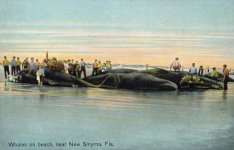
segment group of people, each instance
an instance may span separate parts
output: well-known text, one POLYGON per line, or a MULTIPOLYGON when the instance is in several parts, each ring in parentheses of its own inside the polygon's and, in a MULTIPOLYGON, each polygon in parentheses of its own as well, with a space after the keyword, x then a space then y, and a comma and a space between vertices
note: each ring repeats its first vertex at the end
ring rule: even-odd
MULTIPOLYGON (((7 76, 11 74, 11 75, 15 75, 19 73, 22 69, 26 69, 33 70, 33 69, 37 70, 36 74, 38 82, 38 84, 42 85, 43 77, 45 76, 44 69, 48 64, 49 63, 47 59, 44 59, 43 62, 40 63, 38 59, 35 60, 35 62, 33 56, 30 60, 27 58, 22 61, 24 62, 21 62, 19 57, 16 58, 14 55, 12 59, 10 62, 6 56, 4 56, 3 64, 5 77, 7 80, 7 76), (10 70, 10 65, 11 67, 11 73, 10 70)), ((86 66, 88 65, 82 58, 79 63, 79 61, 74 61, 69 59, 67 60, 63 60, 64 70, 65 73, 76 76, 80 78, 83 72, 83 77, 86 77, 86 66)), ((109 69, 112 69, 112 66, 111 61, 107 61, 103 63, 100 62, 102 61, 97 61, 97 59, 96 58, 94 62, 92 65, 93 70, 92 71, 92 75, 97 75, 102 73, 109 69)))
POLYGON ((112 66, 111 61, 106 61, 106 62, 102 64, 101 61, 98 61, 98 63, 96 58, 95 60, 92 66, 93 66, 92 76, 93 75, 97 75, 103 73, 101 72, 106 72, 107 70, 112 69, 112 66))
MULTIPOLYGON (((9 67, 10 65, 11 67, 11 75, 13 75, 17 74, 21 71, 21 67, 23 69, 27 69, 32 70, 30 69, 35 69, 37 70, 36 74, 38 82, 41 86, 44 77, 45 75, 44 71, 44 67, 47 66, 48 60, 46 59, 45 58, 41 64, 37 58, 35 62, 33 56, 30 61, 27 57, 22 63, 19 58, 18 56, 17 59, 14 55, 11 61, 8 60, 6 56, 4 56, 3 64, 5 77, 7 80, 7 76, 10 74, 9 67)), ((83 72, 84 79, 86 76, 86 68, 87 64, 82 58, 80 62, 76 61, 75 64, 73 60, 68 59, 67 61, 63 60, 64 68, 64 72, 68 73, 68 74, 76 76, 80 78, 83 72)), ((112 66, 111 61, 107 61, 103 63, 102 64, 100 60, 98 62, 96 58, 94 62, 92 65, 93 70, 92 71, 92 75, 97 75, 107 71, 107 70, 112 69, 112 66)), ((192 65, 189 69, 190 73, 195 75, 202 76, 204 72, 204 69, 202 65, 201 65, 198 70, 194 63, 192 63, 192 65)), ((227 90, 227 85, 229 77, 229 69, 227 69, 227 65, 225 64, 223 65, 224 85, 224 90, 227 90)), ((179 59, 177 56, 170 66, 170 71, 173 67, 174 71, 181 71, 182 67, 179 61, 179 59)), ((212 73, 211 71, 210 75, 215 78, 218 78, 219 75, 215 67, 214 67, 212 73)), ((209 67, 206 67, 207 73, 209 73, 209 67)), ((148 68, 148 63, 147 65, 147 70, 148 68)))
POLYGON ((10 65, 11 67, 11 74, 14 75, 20 72, 21 70, 21 63, 19 59, 19 58, 18 56, 16 60, 15 57, 16 59, 15 55, 11 61, 8 60, 6 56, 4 56, 3 64, 5 76, 6 79, 8 74, 9 75, 10 74, 9 67, 10 65))
MULTIPOLYGON (((200 76, 203 76, 204 70, 203 66, 201 65, 199 68, 199 70, 195 65, 195 63, 192 63, 192 65, 189 69, 189 73, 200 76)), ((228 69, 226 64, 224 64, 223 67, 224 84, 224 90, 225 90, 229 89, 227 87, 229 76, 229 71, 230 73, 229 69, 228 69)), ((174 69, 174 71, 181 71, 181 65, 179 61, 179 59, 177 56, 174 61, 172 63, 170 67, 174 69)), ((217 80, 217 79, 219 76, 219 74, 217 70, 216 71, 216 67, 213 67, 212 70, 213 70, 210 74, 213 78, 217 80)), ((209 67, 206 67, 207 73, 209 73, 209 67)))
POLYGON ((86 63, 82 58, 80 62, 76 61, 75 64, 73 60, 68 59, 66 62, 64 59, 63 63, 64 61, 64 72, 69 74, 72 75, 76 76, 80 78, 83 72, 84 77, 86 77, 86 63))
POLYGON ((18 56, 16 60, 16 58, 14 55, 12 59, 10 62, 6 56, 4 56, 3 65, 4 69, 5 79, 7 79, 7 76, 11 74, 14 75, 18 74, 21 70, 22 69, 27 69, 31 70, 35 69, 37 70, 36 74, 37 76, 38 84, 42 84, 43 77, 45 76, 44 71, 44 66, 46 66, 46 60, 42 61, 44 62, 42 63, 41 64, 37 58, 35 62, 33 56, 29 62, 29 59, 27 58, 23 60, 25 61, 21 62, 19 57, 18 56), (11 73, 10 72, 10 67, 8 66, 11 66, 11 73))
MULTIPOLYGON (((64 64, 65 68, 64 67, 65 72, 71 75, 77 76, 77 77, 81 78, 82 72, 85 79, 86 75, 86 68, 87 64, 82 58, 80 62, 79 61, 75 61, 75 64, 73 60, 68 59, 67 61, 63 60, 64 64)), ((92 75, 97 75, 102 73, 103 72, 107 71, 108 69, 112 69, 111 61, 106 61, 105 63, 101 63, 101 61, 97 61, 97 59, 95 59, 94 63, 92 65, 92 75)))

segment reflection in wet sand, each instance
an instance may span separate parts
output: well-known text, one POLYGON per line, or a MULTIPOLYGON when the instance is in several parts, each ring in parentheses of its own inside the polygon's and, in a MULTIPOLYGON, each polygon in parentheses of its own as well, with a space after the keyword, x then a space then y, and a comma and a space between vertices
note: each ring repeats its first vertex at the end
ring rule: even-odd
POLYGON ((114 90, 87 88, 72 88, 39 86, 27 84, 17 84, 5 82, 0 82, 0 93, 0 131, 1 135, 0 140, 0 144, 5 149, 9 148, 7 144, 8 141, 22 141, 22 139, 29 141, 48 141, 52 142, 63 141, 93 141, 100 142, 108 140, 115 144, 114 149, 193 149, 221 149, 224 144, 226 149, 233 147, 234 136, 234 85, 230 83, 230 87, 228 91, 212 90, 188 92, 147 92, 120 90, 114 90))

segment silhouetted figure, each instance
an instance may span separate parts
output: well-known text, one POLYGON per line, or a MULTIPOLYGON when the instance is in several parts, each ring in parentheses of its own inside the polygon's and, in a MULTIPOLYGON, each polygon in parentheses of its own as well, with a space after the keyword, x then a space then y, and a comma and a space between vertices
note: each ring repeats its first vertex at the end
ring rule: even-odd
POLYGON ((224 63, 223 68, 224 82, 224 90, 228 90, 228 86, 227 86, 229 78, 229 70, 227 69, 227 65, 225 64, 224 63))
POLYGON ((203 76, 203 72, 204 72, 203 66, 201 66, 199 67, 198 76, 203 76))

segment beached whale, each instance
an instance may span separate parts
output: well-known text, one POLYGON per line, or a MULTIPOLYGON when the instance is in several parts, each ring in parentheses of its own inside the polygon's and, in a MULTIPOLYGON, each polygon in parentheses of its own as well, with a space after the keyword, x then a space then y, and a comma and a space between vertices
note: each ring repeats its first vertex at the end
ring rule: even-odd
MULTIPOLYGON (((215 78, 210 75, 212 74, 205 74, 202 76, 210 79, 215 80, 216 80, 220 82, 223 82, 224 78, 223 74, 219 73, 218 74, 218 78, 215 78)), ((230 77, 229 78, 229 82, 234 82, 234 79, 230 77)))
POLYGON ((168 91, 177 90, 177 85, 174 83, 167 80, 162 79, 155 77, 151 75, 138 72, 133 72, 131 73, 109 73, 96 76, 90 76, 84 79, 87 82, 95 84, 95 85, 100 84, 106 79, 109 78, 103 85, 107 87, 111 87, 121 89, 140 90, 149 90, 164 91, 168 91))
MULTIPOLYGON (((84 87, 105 88, 125 89, 134 90, 145 90, 162 91, 166 91, 177 90, 177 85, 170 81, 158 78, 151 75, 138 72, 124 73, 108 73, 96 76, 91 76, 86 78, 82 80, 74 76, 59 72, 52 71, 48 69, 45 68, 45 77, 43 81, 44 86, 45 85, 56 86, 69 86, 67 87, 75 86, 84 87)), ((16 77, 18 82, 37 84, 36 75, 36 70, 22 70, 19 74, 15 76, 16 77)))
POLYGON ((215 89, 222 89, 223 87, 222 83, 215 80, 210 79, 205 77, 198 76, 185 71, 178 71, 180 72, 174 71, 169 71, 164 69, 158 68, 154 68, 156 69, 152 69, 140 71, 140 72, 150 74, 156 77, 168 80, 177 84, 180 89, 182 79, 186 76, 189 76, 187 75, 197 78, 199 78, 202 84, 196 83, 197 84, 191 83, 190 84, 196 88, 205 88, 210 89, 208 88, 215 89))
MULTIPOLYGON (((98 75, 92 76, 87 77, 83 79, 80 79, 74 76, 60 72, 53 71, 49 69, 45 68, 45 77, 43 81, 43 85, 58 86, 69 86, 67 87, 76 86, 83 87, 106 88, 122 89, 139 90, 146 90, 165 91, 176 90, 177 88, 181 89, 189 87, 195 89, 222 89, 222 83, 205 77, 199 77, 199 82, 194 83, 189 81, 188 82, 184 80, 184 77, 189 75, 191 78, 198 77, 198 76, 183 71, 179 72, 170 71, 163 69, 158 68, 140 71, 135 70, 131 69, 116 69, 108 70, 104 73, 98 75)), ((26 83, 37 84, 36 75, 36 70, 22 70, 18 75, 14 76, 15 81, 26 83)))
MULTIPOLYGON (((150 69, 146 70, 138 71, 131 69, 127 69, 121 68, 119 69, 113 69, 106 72, 109 73, 115 73, 119 72, 124 73, 133 73, 133 72, 137 73, 137 72, 151 75, 155 77, 170 81, 174 83, 178 86, 179 89, 185 87, 181 87, 181 85, 185 85, 181 83, 182 79, 187 75, 198 77, 198 76, 192 74, 188 72, 184 71, 177 72, 173 71, 169 71, 164 69, 158 68, 150 69)), ((201 79, 201 84, 199 83, 188 83, 192 86, 196 89, 196 88, 213 89, 220 89, 224 88, 221 86, 223 86, 221 82, 217 82, 217 81, 210 78, 203 77, 199 77, 200 81, 201 79)))

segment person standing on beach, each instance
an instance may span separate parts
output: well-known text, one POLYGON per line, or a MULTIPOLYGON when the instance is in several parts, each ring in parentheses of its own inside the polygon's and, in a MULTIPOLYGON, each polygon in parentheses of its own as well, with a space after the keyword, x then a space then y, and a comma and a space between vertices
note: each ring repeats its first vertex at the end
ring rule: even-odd
POLYGON ((100 60, 98 63, 98 74, 101 74, 102 72, 102 64, 100 60))
POLYGON ((34 64, 35 64, 35 68, 39 68, 40 64, 39 60, 37 58, 36 61, 34 64))
POLYGON ((15 57, 14 55, 13 58, 11 61, 11 74, 14 75, 16 74, 16 64, 17 66, 16 62, 15 57))
POLYGON ((39 67, 36 72, 36 78, 38 82, 38 85, 40 85, 40 76, 39 67))
POLYGON ((34 58, 32 56, 31 61, 29 64, 30 71, 31 69, 32 71, 35 67, 34 58))
POLYGON ((112 61, 106 61, 106 69, 108 70, 112 69, 111 62, 112 61))
POLYGON ((81 70, 80 68, 81 72, 80 70, 80 77, 83 71, 84 74, 84 78, 86 78, 86 70, 85 66, 86 64, 83 60, 82 58, 80 64, 81 70))
POLYGON ((204 72, 203 66, 201 66, 199 67, 198 76, 203 76, 203 72, 204 72))
POLYGON ((72 72, 72 64, 69 58, 68 61, 68 72, 71 76, 72 72))
POLYGON ((107 68, 106 63, 103 63, 102 68, 102 72, 106 72, 107 68))
POLYGON ((21 70, 21 64, 22 64, 19 59, 19 57, 17 57, 16 66, 16 73, 18 74, 21 70))
POLYGON ((174 70, 175 71, 180 71, 181 69, 181 65, 179 61, 179 59, 177 56, 170 66, 170 71, 172 67, 174 70))
POLYGON ((47 59, 44 59, 42 63, 43 66, 46 67, 48 66, 48 62, 47 59))
POLYGON ((206 73, 209 73, 209 66, 206 66, 206 70, 205 68, 206 73))
POLYGON ((67 61, 65 59, 64 64, 64 69, 65 73, 69 74, 67 73, 70 73, 68 71, 69 67, 67 61))
POLYGON ((192 67, 190 67, 189 72, 190 73, 195 74, 193 75, 197 75, 197 68, 195 67, 195 63, 192 63, 192 67))
POLYGON ((148 64, 146 64, 146 70, 148 70, 148 64))
POLYGON ((78 61, 77 61, 76 65, 77 64, 75 69, 76 75, 76 77, 80 78, 80 74, 81 76, 80 71, 80 65, 78 61))
POLYGON ((98 66, 97 59, 95 59, 95 62, 93 64, 93 70, 92 75, 97 75, 98 71, 98 66))
POLYGON ((224 82, 224 90, 228 90, 228 86, 227 86, 229 78, 229 70, 227 69, 227 65, 225 64, 224 63, 223 68, 224 82))
POLYGON ((39 69, 40 79, 40 85, 43 85, 43 81, 45 76, 45 72, 44 67, 43 65, 39 65, 39 69))
POLYGON ((28 61, 25 59, 22 64, 22 68, 24 69, 28 69, 29 65, 28 61))
POLYGON ((3 65, 4 69, 5 79, 7 79, 7 77, 10 73, 9 72, 9 61, 6 56, 4 56, 3 65))
POLYGON ((110 60, 108 64, 110 65, 108 66, 110 70, 111 68, 112 70, 112 65, 110 60))

